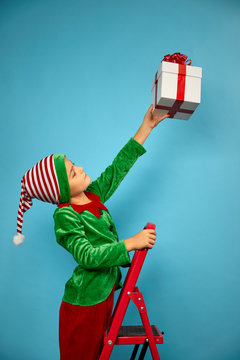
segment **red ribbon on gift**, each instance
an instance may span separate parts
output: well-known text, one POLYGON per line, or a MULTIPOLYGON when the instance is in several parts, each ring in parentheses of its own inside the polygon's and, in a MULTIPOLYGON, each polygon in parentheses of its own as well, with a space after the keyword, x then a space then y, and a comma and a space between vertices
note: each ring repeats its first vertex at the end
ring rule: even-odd
POLYGON ((188 66, 189 65, 191 65, 191 59, 187 60, 187 56, 183 54, 179 53, 175 53, 171 55, 169 54, 164 56, 164 58, 162 61, 172 62, 174 63, 178 63, 178 76, 177 93, 176 100, 173 105, 172 107, 165 106, 159 105, 157 103, 157 87, 158 79, 157 77, 158 73, 156 73, 155 78, 155 109, 169 110, 168 113, 172 119, 176 113, 179 112, 184 113, 191 114, 195 111, 192 110, 180 109, 181 106, 184 101, 185 93, 186 68, 187 62, 188 60, 189 62, 188 66))

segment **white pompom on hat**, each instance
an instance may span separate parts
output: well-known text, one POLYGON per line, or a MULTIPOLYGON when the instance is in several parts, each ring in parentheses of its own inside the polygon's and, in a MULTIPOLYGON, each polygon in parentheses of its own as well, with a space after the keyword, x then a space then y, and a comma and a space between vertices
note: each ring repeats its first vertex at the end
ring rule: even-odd
POLYGON ((13 238, 13 243, 17 246, 22 244, 25 238, 22 234, 23 216, 24 212, 31 208, 32 204, 32 198, 36 198, 42 201, 54 204, 64 203, 70 201, 70 191, 64 158, 64 154, 53 154, 43 159, 26 172, 21 181, 21 191, 19 207, 17 219, 17 234, 13 238))
POLYGON ((14 236, 13 239, 13 243, 17 246, 21 245, 24 241, 25 237, 25 236, 21 234, 18 234, 14 236))

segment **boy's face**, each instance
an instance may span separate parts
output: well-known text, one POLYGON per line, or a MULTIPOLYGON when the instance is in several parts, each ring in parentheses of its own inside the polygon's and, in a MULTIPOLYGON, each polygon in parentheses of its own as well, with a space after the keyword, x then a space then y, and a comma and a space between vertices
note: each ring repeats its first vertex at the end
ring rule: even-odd
POLYGON ((65 157, 65 163, 68 179, 70 189, 71 197, 74 197, 78 195, 82 192, 89 186, 91 182, 91 178, 83 171, 83 167, 81 167, 77 166, 70 161, 70 160, 65 157))

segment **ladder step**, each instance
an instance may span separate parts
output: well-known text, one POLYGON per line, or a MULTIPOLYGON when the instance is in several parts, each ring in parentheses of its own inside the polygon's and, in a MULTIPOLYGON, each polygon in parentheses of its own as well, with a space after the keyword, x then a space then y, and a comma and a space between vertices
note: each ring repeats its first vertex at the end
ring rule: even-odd
MULTIPOLYGON (((129 337, 142 336, 146 336, 146 332, 144 326, 121 326, 118 335, 118 337, 129 337)), ((152 331, 154 336, 162 336, 162 334, 159 329, 156 325, 151 325, 152 331)))
MULTIPOLYGON (((116 340, 116 345, 121 345, 140 344, 144 344, 147 338, 146 332, 144 326, 121 326, 116 340)), ((156 325, 151 325, 152 330, 156 345, 157 344, 163 344, 163 334, 156 325)))

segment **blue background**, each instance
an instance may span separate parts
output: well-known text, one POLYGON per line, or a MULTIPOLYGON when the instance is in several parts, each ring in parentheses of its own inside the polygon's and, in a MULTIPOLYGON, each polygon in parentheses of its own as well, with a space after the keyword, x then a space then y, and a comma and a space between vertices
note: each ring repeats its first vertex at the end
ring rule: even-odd
MULTIPOLYGON (((52 216, 55 206, 35 200, 32 208, 24 216, 23 232, 27 238, 22 246, 14 247, 12 237, 16 232, 16 218, 19 201, 21 176, 41 158, 53 153, 65 153, 70 159, 83 167, 93 180, 107 167, 124 144, 136 133, 151 102, 151 83, 164 55, 180 51, 192 58, 192 64, 203 68, 201 104, 189 121, 167 119, 155 128, 143 146, 148 150, 136 163, 117 191, 106 204, 112 215, 121 239, 136 235, 149 220, 157 225, 157 241, 153 250, 149 251, 138 284, 144 295, 150 321, 165 331, 164 344, 158 347, 161 360, 231 360, 240 359, 240 267, 239 218, 240 212, 239 109, 240 1, 153 1, 78 1, 30 0, 14 1, 0 0, 0 70, 1 190, 0 309, 0 360, 59 359, 58 338, 58 314, 66 280, 70 278, 77 262, 55 242, 52 216)), ((130 358, 131 347, 114 347, 112 359, 130 358)), ((140 317, 132 304, 127 312, 125 324, 140 323, 140 317)), ((149 350, 146 359, 151 358, 149 350)))

